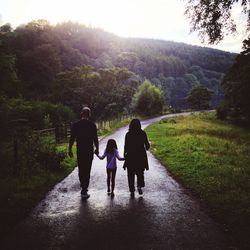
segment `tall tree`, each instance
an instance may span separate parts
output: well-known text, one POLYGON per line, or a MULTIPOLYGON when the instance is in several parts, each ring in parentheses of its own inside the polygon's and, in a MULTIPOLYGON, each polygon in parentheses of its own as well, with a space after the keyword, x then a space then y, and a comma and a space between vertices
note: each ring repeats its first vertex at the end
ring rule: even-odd
POLYGON ((247 26, 246 28, 249 33, 250 29, 250 4, 248 0, 194 0, 187 0, 188 2, 185 13, 191 20, 191 31, 198 31, 200 36, 203 41, 208 37, 208 42, 212 44, 217 43, 223 39, 226 34, 231 33, 236 33, 237 27, 235 22, 232 17, 232 12, 233 8, 236 4, 240 2, 243 14, 247 15, 247 26))
POLYGON ((150 81, 146 80, 145 80, 142 85, 140 85, 138 89, 133 98, 133 107, 136 113, 143 115, 150 115, 159 113, 162 111, 164 103, 164 95, 162 89, 153 85, 150 81))
POLYGON ((4 32, 3 33, 7 32, 11 32, 12 30, 11 24, 9 23, 7 23, 1 26, 0 27, 0 32, 4 32))
POLYGON ((222 84, 225 94, 225 99, 228 106, 225 108, 229 111, 233 111, 233 115, 239 118, 247 119, 250 123, 250 38, 243 42, 243 46, 244 50, 237 57, 234 63, 225 76, 223 80, 222 84))
POLYGON ((209 108, 209 103, 211 99, 213 92, 207 88, 201 85, 193 87, 190 93, 187 98, 187 100, 190 104, 192 108, 200 110, 209 108))

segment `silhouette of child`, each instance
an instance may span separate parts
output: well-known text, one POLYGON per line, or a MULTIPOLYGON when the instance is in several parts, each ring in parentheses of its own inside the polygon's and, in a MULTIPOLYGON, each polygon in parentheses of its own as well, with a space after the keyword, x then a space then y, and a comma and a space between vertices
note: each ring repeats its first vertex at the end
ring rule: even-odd
POLYGON ((97 154, 97 157, 101 160, 103 160, 106 156, 107 158, 107 162, 106 166, 107 174, 107 190, 108 196, 110 193, 110 180, 111 182, 111 196, 114 196, 115 180, 116 173, 117 167, 116 158, 121 161, 122 161, 126 160, 122 157, 121 158, 117 149, 117 145, 115 140, 113 139, 109 139, 107 143, 106 148, 103 155, 101 156, 97 154))

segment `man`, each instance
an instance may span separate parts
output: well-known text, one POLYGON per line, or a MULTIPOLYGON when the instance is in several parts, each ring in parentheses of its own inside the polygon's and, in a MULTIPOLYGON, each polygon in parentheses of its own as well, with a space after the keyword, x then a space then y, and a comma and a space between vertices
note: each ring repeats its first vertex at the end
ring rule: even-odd
POLYGON ((91 113, 90 109, 87 107, 83 107, 81 114, 81 119, 73 124, 71 128, 71 134, 69 144, 69 157, 73 157, 72 149, 75 139, 77 144, 77 158, 79 174, 79 178, 82 190, 81 191, 82 198, 89 198, 88 190, 90 175, 94 152, 93 145, 94 144, 96 149, 95 152, 97 155, 99 152, 99 146, 97 133, 97 129, 95 124, 89 120, 91 113))

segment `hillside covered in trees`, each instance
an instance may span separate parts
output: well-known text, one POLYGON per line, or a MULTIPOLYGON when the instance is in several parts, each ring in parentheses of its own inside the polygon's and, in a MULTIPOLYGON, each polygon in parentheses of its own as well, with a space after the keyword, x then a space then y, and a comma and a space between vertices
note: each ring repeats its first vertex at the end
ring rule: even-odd
POLYGON ((97 117, 105 118, 117 115, 125 110, 129 112, 132 98, 138 86, 146 79, 157 85, 162 87, 165 95, 166 102, 174 108, 187 108, 186 98, 192 87, 201 84, 213 91, 212 106, 216 106, 223 96, 220 88, 220 84, 224 73, 233 62, 236 54, 208 48, 161 40, 122 38, 99 29, 88 27, 82 24, 67 22, 53 26, 44 20, 39 20, 17 27, 14 31, 9 24, 0 27, 0 95, 10 98, 23 98, 27 100, 33 100, 44 101, 66 105, 78 112, 81 105, 87 104, 93 108, 97 117))

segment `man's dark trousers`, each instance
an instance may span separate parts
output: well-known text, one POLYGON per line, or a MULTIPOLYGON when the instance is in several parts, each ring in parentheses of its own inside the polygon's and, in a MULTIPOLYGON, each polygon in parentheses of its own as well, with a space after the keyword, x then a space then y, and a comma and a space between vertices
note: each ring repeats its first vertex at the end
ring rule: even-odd
POLYGON ((90 174, 93 158, 93 152, 84 152, 84 150, 77 149, 77 160, 78 164, 79 178, 81 186, 83 192, 87 192, 88 190, 89 182, 90 178, 90 174))

